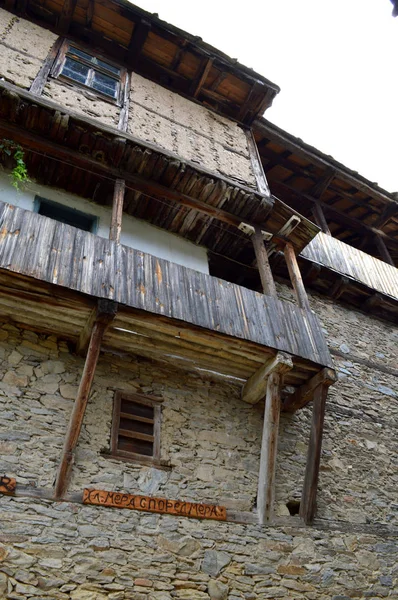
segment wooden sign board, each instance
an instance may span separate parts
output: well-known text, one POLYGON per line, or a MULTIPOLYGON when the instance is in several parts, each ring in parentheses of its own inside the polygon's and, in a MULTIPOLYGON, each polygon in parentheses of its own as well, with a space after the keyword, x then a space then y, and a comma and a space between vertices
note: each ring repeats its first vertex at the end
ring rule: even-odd
POLYGON ((12 494, 15 492, 16 486, 16 479, 5 476, 0 476, 0 493, 5 494, 12 494))
POLYGON ((86 504, 129 509, 150 512, 202 519, 210 519, 224 521, 226 520, 226 508, 222 506, 187 502, 144 496, 134 495, 125 493, 91 489, 84 489, 83 494, 83 503, 86 504))

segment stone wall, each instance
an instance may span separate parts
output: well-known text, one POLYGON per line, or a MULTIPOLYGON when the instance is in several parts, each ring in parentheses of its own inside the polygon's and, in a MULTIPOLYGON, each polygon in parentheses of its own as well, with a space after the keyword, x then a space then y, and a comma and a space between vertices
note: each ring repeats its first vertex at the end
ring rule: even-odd
POLYGON ((23 19, 17 17, 0 8, 0 77, 2 77, 7 81, 24 88, 29 88, 40 69, 43 61, 47 56, 50 49, 57 37, 53 33, 23 19))
POLYGON ((213 112, 200 105, 164 88, 133 72, 131 79, 130 107, 129 112, 129 131, 139 138, 156 144, 211 171, 225 176, 256 189, 256 183, 252 169, 245 132, 236 123, 213 112))
MULTIPOLYGON (((20 497, 0 497, 0 598, 53 598, 79 600, 170 600, 174 599, 205 600, 259 600, 269 598, 318 600, 360 598, 396 598, 398 590, 398 556, 397 447, 394 434, 398 420, 398 380, 387 371, 396 368, 397 331, 393 326, 315 295, 310 301, 322 321, 331 348, 345 356, 336 358, 340 381, 330 390, 326 419, 318 501, 318 524, 304 529, 297 518, 288 516, 287 501, 299 499, 309 431, 309 408, 282 418, 278 459, 276 506, 281 526, 263 528, 259 526, 194 520, 20 497)), ((181 499, 222 503, 232 509, 251 510, 255 504, 263 406, 246 406, 239 400, 239 387, 180 372, 139 358, 102 354, 78 447, 71 488, 78 491, 87 486, 181 499), (169 461, 170 469, 160 470, 116 461, 106 456, 109 446, 112 399, 115 388, 163 396, 161 444, 162 459, 169 461)), ((0 401, 2 420, 0 431, 0 471, 16 476, 19 482, 50 489, 55 476, 65 430, 83 364, 61 339, 19 330, 8 323, 0 329, 0 401)), ((291 290, 281 286, 280 296, 290 300, 291 290)))

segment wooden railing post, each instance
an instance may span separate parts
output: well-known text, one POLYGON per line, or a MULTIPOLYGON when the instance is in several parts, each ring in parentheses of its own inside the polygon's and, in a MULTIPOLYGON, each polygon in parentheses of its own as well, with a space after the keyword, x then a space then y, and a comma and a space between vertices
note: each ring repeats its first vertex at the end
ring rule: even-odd
POLYGON ((92 331, 83 371, 75 402, 73 408, 64 442, 60 464, 55 485, 55 490, 54 495, 56 499, 61 499, 65 495, 69 482, 74 455, 74 451, 77 445, 88 400, 97 364, 103 336, 109 324, 115 316, 117 306, 115 302, 100 300, 97 316, 92 331))
POLYGON ((117 179, 115 182, 113 199, 112 210, 111 222, 110 226, 109 239, 120 243, 120 239, 122 222, 123 205, 124 201, 125 191, 125 181, 122 179, 117 179))
POLYGON ((260 227, 256 227, 252 238, 256 259, 264 294, 275 297, 277 296, 275 284, 270 266, 268 257, 263 238, 262 232, 260 227))
POLYGON ((316 501, 321 454, 323 430, 328 385, 324 383, 315 388, 313 399, 311 429, 308 450, 306 468, 299 514, 306 524, 312 524, 316 511, 316 501))
POLYGON ((301 275, 296 256, 293 246, 289 241, 285 246, 284 251, 285 258, 291 281, 297 300, 299 306, 304 309, 310 311, 310 307, 307 294, 305 288, 301 275))

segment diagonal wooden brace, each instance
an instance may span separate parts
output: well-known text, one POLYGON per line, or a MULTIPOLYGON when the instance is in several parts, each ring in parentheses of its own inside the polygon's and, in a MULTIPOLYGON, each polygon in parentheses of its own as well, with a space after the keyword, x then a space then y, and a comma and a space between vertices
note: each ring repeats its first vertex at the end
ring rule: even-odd
POLYGON ((97 364, 103 337, 106 330, 109 324, 115 317, 117 308, 117 303, 107 300, 99 300, 98 302, 96 318, 93 325, 88 349, 84 367, 76 399, 73 408, 65 438, 60 464, 55 484, 55 490, 54 495, 56 499, 61 499, 65 494, 69 483, 74 457, 74 451, 77 445, 88 400, 97 364))
POLYGON ((265 397, 267 386, 267 380, 271 373, 284 374, 293 368, 293 363, 291 357, 287 354, 279 351, 275 356, 270 359, 263 365, 248 379, 243 387, 241 395, 242 400, 250 404, 255 404, 265 397))
POLYGON ((301 386, 291 395, 285 400, 282 406, 282 410, 286 412, 293 412, 307 405, 312 399, 315 391, 319 385, 323 384, 329 386, 337 381, 337 377, 335 371, 330 368, 324 368, 315 375, 308 381, 301 386))

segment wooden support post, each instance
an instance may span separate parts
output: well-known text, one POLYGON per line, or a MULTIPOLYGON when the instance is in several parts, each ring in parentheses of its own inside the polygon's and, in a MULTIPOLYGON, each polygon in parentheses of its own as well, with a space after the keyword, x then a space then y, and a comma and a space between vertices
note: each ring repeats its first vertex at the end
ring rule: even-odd
POLYGON ((257 506, 259 524, 263 524, 271 519, 273 509, 276 462, 280 412, 281 394, 281 387, 282 375, 274 371, 268 378, 265 402, 263 431, 262 440, 259 477, 258 483, 257 506))
POLYGON ((305 475, 299 514, 306 524, 311 524, 315 516, 316 508, 316 499, 319 475, 319 468, 320 464, 324 418, 328 388, 328 384, 321 384, 315 389, 314 394, 312 416, 310 437, 305 475))
POLYGON ((390 254, 384 241, 380 235, 376 234, 374 237, 377 248, 381 256, 383 261, 395 267, 395 264, 390 254))
POLYGON ((331 235, 331 233, 321 206, 317 204, 314 204, 312 208, 312 213, 316 224, 320 227, 324 234, 331 235))
POLYGON ((275 297, 277 296, 276 289, 267 254, 264 244, 263 236, 260 227, 255 227, 255 231, 252 237, 252 240, 256 257, 257 265, 259 272, 264 294, 275 297))
POLYGON ((109 239, 120 243, 120 239, 122 222, 123 205, 124 201, 125 191, 125 181, 122 179, 117 179, 115 182, 113 199, 112 210, 111 223, 110 228, 109 239))
POLYGON ((79 387, 67 430, 62 453, 60 465, 56 479, 54 497, 62 500, 68 487, 73 461, 74 453, 79 437, 84 416, 98 360, 102 340, 105 332, 109 324, 115 317, 117 306, 115 302, 103 300, 99 300, 98 305, 97 317, 92 330, 91 337, 84 367, 79 387))
POLYGON ((304 309, 310 311, 310 307, 307 294, 303 283, 300 271, 294 249, 290 242, 285 245, 284 252, 285 258, 291 281, 297 300, 299 306, 304 309))

